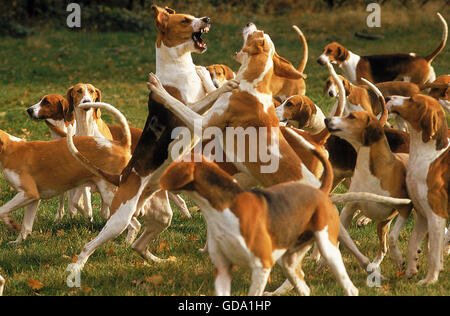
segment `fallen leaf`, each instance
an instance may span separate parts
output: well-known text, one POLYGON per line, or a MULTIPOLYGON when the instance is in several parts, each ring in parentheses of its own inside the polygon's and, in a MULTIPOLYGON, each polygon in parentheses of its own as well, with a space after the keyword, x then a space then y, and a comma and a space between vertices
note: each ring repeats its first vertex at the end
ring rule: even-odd
POLYGON ((44 284, 37 280, 33 279, 29 279, 27 282, 28 286, 32 289, 35 290, 39 290, 44 287, 44 284))
POLYGON ((195 241, 199 240, 199 237, 194 234, 189 234, 188 236, 187 234, 187 239, 191 241, 195 241))
POLYGON ((106 254, 108 256, 112 256, 114 253, 114 249, 112 246, 106 254))
POLYGON ((162 241, 159 246, 157 252, 162 252, 164 250, 170 250, 170 249, 166 241, 162 241))
POLYGON ((177 257, 173 256, 171 256, 166 260, 169 262, 176 262, 177 261, 177 257))
POLYGON ((154 285, 157 286, 161 283, 163 282, 163 277, 159 275, 153 275, 149 277, 147 277, 146 276, 145 281, 154 285))
POLYGON ((87 286, 85 286, 83 290, 84 291, 84 295, 88 295, 91 291, 93 289, 87 286))
POLYGON ((63 236, 65 233, 66 232, 62 229, 57 231, 57 236, 63 236))

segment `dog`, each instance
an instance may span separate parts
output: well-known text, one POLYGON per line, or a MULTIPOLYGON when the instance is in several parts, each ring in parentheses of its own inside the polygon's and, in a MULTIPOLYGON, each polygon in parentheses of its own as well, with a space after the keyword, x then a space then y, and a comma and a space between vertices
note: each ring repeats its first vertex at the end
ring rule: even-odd
POLYGON ((337 211, 328 197, 332 182, 331 167, 325 157, 305 141, 303 145, 316 154, 326 166, 325 179, 319 190, 297 182, 285 183, 262 190, 245 190, 230 176, 216 165, 204 159, 200 162, 174 162, 165 172, 159 181, 162 189, 186 193, 199 205, 206 220, 208 231, 208 250, 215 269, 215 286, 216 296, 231 296, 231 271, 232 265, 250 268, 252 272, 252 282, 248 295, 253 296, 262 295, 272 268, 276 262, 280 264, 287 277, 301 296, 310 296, 310 290, 304 279, 305 274, 301 269, 303 258, 314 240, 333 271, 338 281, 348 295, 355 296, 359 293, 348 276, 337 244, 340 224, 337 211))
POLYGON ((223 64, 215 64, 213 65, 207 66, 206 68, 210 74, 212 80, 216 88, 220 88, 227 81, 233 79, 235 79, 236 75, 231 68, 223 64))
POLYGON ((422 239, 428 231, 429 238, 428 271, 426 277, 418 283, 424 286, 437 282, 440 271, 443 267, 444 237, 448 247, 449 237, 449 232, 445 238, 446 221, 449 217, 450 213, 449 184, 450 178, 450 148, 448 136, 448 128, 445 113, 438 101, 431 97, 419 94, 409 98, 398 96, 392 96, 387 104, 390 111, 402 117, 408 125, 411 134, 410 149, 410 156, 407 171, 406 182, 408 193, 413 202, 416 213, 415 226, 408 245, 408 262, 406 276, 410 278, 417 274, 418 252, 422 239))
POLYGON ((447 23, 440 13, 437 14, 443 26, 443 36, 440 44, 434 52, 425 57, 419 56, 415 53, 405 54, 394 54, 367 56, 359 56, 350 51, 340 44, 335 42, 327 45, 322 54, 318 59, 318 63, 322 65, 329 61, 338 65, 342 70, 343 76, 349 80, 352 84, 363 84, 361 78, 364 78, 375 84, 377 83, 391 81, 406 81, 415 83, 420 86, 432 82, 437 78, 434 69, 431 65, 433 61, 442 51, 446 45, 448 34, 448 28, 447 23))
MULTIPOLYGON (((27 142, 8 134, 0 130, 0 162, 5 180, 18 191, 14 198, 0 207, 0 217, 8 227, 17 230, 17 226, 10 215, 15 210, 25 206, 25 213, 21 230, 17 240, 11 243, 19 244, 31 234, 34 220, 40 200, 52 198, 78 186, 92 182, 96 184, 104 201, 109 205, 112 199, 116 188, 99 176, 99 172, 92 173, 75 160, 67 148, 66 139, 47 141, 35 141, 27 142)), ((131 156, 130 152, 131 138, 126 120, 114 107, 103 107, 114 114, 119 120, 123 130, 124 137, 119 141, 104 140, 104 138, 81 137, 75 137, 74 141, 86 157, 97 166, 102 166, 102 173, 114 175, 119 174, 127 164, 131 156)), ((72 126, 68 125, 68 130, 72 131, 72 126)))
MULTIPOLYGON (((76 262, 72 267, 72 271, 80 271, 90 256, 97 247, 119 235, 137 216, 142 215, 146 226, 144 231, 139 238, 132 244, 132 248, 145 259, 156 263, 168 261, 157 257, 148 250, 149 243, 161 233, 170 226, 173 214, 167 199, 167 192, 159 190, 159 179, 162 173, 172 161, 169 155, 169 146, 172 141, 171 133, 173 129, 184 125, 180 121, 151 96, 149 96, 148 108, 149 112, 145 126, 137 147, 127 167, 123 171, 120 178, 120 185, 114 197, 111 208, 111 216, 101 233, 93 240, 85 245, 76 262)), ((167 90, 176 98, 186 103, 190 108, 198 113, 204 113, 220 95, 235 88, 237 84, 234 80, 230 80, 220 88, 216 89, 207 70, 203 67, 198 67, 193 63, 191 53, 204 53, 208 48, 201 35, 207 33, 211 25, 211 21, 209 17, 197 18, 189 14, 180 14, 169 8, 163 8, 153 5, 154 22, 158 32, 156 43, 156 72, 167 90)))
MULTIPOLYGON (((308 60, 308 45, 306 39, 304 35, 298 27, 294 25, 293 27, 299 36, 303 44, 303 59, 300 64, 297 70, 301 75, 298 79, 287 78, 281 74, 274 73, 271 78, 270 85, 270 89, 272 92, 274 98, 282 102, 286 100, 289 97, 295 95, 306 95, 306 84, 305 79, 308 77, 303 73, 306 67, 308 60)), ((275 52, 274 55, 274 62, 282 61, 284 63, 288 63, 293 68, 292 64, 288 61, 280 56, 275 52)), ((234 58, 237 62, 241 63, 241 60, 237 57, 238 53, 237 52, 234 58)), ((248 27, 254 24, 253 23, 249 23, 247 26, 248 27)), ((244 41, 246 41, 246 36, 244 33, 244 41)))
MULTIPOLYGON (((391 152, 383 127, 387 121, 388 113, 382 93, 373 85, 368 82, 370 87, 376 94, 384 109, 380 121, 371 112, 359 111, 352 112, 344 118, 334 117, 326 120, 327 127, 331 134, 335 135, 351 143, 357 151, 357 159, 355 169, 351 181, 349 192, 368 192, 403 199, 409 199, 406 187, 406 174, 408 155, 402 154, 395 154, 391 152)), ((376 221, 378 237, 380 241, 380 249, 377 256, 369 267, 371 271, 379 267, 388 250, 387 237, 391 223, 398 214, 397 220, 389 238, 390 253, 393 261, 401 270, 404 266, 404 261, 398 245, 398 240, 401 230, 408 219, 412 209, 412 205, 394 205, 375 203, 359 202, 353 202, 346 205, 341 212, 340 218, 345 228, 349 227, 356 211, 361 210, 364 216, 376 221)))
POLYGON ((439 77, 433 82, 423 87, 424 91, 426 89, 430 89, 429 95, 434 98, 437 99, 442 106, 446 111, 450 113, 450 75, 443 75, 439 77))

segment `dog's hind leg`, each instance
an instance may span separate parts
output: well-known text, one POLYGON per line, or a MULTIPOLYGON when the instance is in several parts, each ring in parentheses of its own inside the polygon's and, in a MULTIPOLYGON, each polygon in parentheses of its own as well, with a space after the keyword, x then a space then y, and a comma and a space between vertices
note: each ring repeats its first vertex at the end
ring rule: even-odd
POLYGON ((54 222, 60 222, 63 218, 65 213, 65 209, 64 205, 66 196, 66 192, 62 193, 64 194, 59 195, 59 205, 57 213, 55 217, 54 222))
POLYGON ((5 224, 6 224, 9 229, 19 231, 21 226, 15 222, 12 218, 11 213, 12 212, 27 205, 36 199, 27 195, 22 191, 21 191, 15 195, 14 198, 0 207, 0 217, 5 224))
POLYGON ((444 255, 446 256, 450 254, 450 226, 449 226, 446 231, 446 235, 444 245, 444 255))
POLYGON ((286 277, 288 278, 277 290, 272 293, 265 293, 265 295, 282 295, 286 293, 295 287, 296 291, 302 296, 310 296, 310 289, 306 283, 304 279, 305 274, 302 269, 302 262, 306 254, 309 250, 311 248, 312 242, 310 241, 296 247, 295 250, 290 250, 281 257, 278 262, 282 268, 286 277))
POLYGON ((158 258, 149 251, 149 243, 157 237, 170 226, 173 214, 172 210, 168 201, 167 191, 159 191, 152 196, 150 200, 148 200, 143 207, 145 226, 146 227, 143 233, 140 237, 131 247, 142 256, 146 260, 159 263, 167 261, 167 260, 158 258))

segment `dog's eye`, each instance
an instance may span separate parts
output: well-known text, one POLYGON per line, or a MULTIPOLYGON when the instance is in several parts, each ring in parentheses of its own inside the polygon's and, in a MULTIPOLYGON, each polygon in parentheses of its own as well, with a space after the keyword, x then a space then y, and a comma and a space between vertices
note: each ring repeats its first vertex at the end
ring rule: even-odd
POLYGON ((189 18, 186 18, 181 22, 185 24, 190 24, 192 22, 189 18))
POLYGON ((287 102, 286 105, 286 107, 291 107, 294 105, 290 102, 287 102))
POLYGON ((81 94, 82 93, 82 89, 80 89, 76 91, 78 92, 76 93, 81 94))
POLYGON ((332 52, 332 50, 331 49, 327 49, 326 54, 331 54, 332 52))
POLYGON ((42 100, 41 104, 43 105, 47 105, 49 103, 47 99, 43 99, 45 100, 42 100))
POLYGON ((356 118, 355 117, 353 114, 351 114, 347 117, 352 120, 356 118))
POLYGON ((92 94, 94 93, 94 90, 89 90, 89 93, 92 94))

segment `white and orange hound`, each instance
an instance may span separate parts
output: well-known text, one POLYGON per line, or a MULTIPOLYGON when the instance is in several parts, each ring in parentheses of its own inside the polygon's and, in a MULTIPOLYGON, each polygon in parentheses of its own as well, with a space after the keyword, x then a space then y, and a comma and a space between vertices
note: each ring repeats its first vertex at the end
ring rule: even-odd
POLYGON ((212 80, 216 88, 220 88, 223 84, 229 80, 235 79, 236 75, 231 68, 226 65, 222 64, 216 64, 208 66, 206 68, 210 74, 212 80))
MULTIPOLYGON (((31 234, 34 220, 40 200, 52 198, 76 187, 93 181, 97 186, 104 201, 111 203, 116 187, 95 174, 91 173, 73 157, 67 146, 66 139, 47 141, 34 141, 28 142, 10 135, 0 129, 0 164, 5 180, 18 192, 13 199, 0 207, 0 217, 9 228, 17 229, 18 225, 12 220, 11 212, 25 206, 25 211, 22 228, 18 237, 13 243, 20 243, 31 234)), ((127 122, 121 113, 111 106, 104 106, 106 110, 111 111, 119 120, 123 130, 123 138, 119 141, 105 141, 104 138, 76 137, 74 140, 81 152, 96 166, 102 166, 102 175, 119 175, 130 159, 130 151, 131 139, 127 122)), ((68 130, 73 129, 70 124, 68 130)))
POLYGON ((340 44, 335 42, 327 45, 318 60, 319 64, 323 65, 328 61, 337 64, 341 69, 344 77, 354 84, 363 84, 361 78, 364 78, 373 83, 377 83, 391 81, 407 81, 415 83, 421 86, 427 83, 431 83, 437 78, 434 69, 431 65, 433 61, 442 51, 445 47, 448 35, 448 27, 446 22, 442 15, 438 13, 438 17, 443 25, 443 34, 441 42, 434 52, 425 57, 420 56, 414 53, 406 54, 392 54, 368 56, 360 56, 350 51, 340 44))
POLYGON ((310 290, 304 279, 305 275, 302 269, 302 260, 315 240, 318 245, 321 253, 326 259, 339 283, 344 289, 346 295, 354 296, 358 295, 358 289, 354 286, 347 273, 337 245, 340 225, 337 211, 328 196, 333 181, 331 166, 326 157, 307 142, 302 137, 295 134, 307 149, 314 153, 325 165, 324 180, 319 190, 297 182, 282 183, 264 190, 245 190, 230 176, 216 165, 204 159, 200 162, 173 162, 161 177, 160 184, 162 189, 186 193, 199 205, 207 224, 208 251, 215 268, 215 291, 217 296, 231 296, 231 271, 233 264, 252 270, 251 285, 248 294, 257 297, 263 293, 272 268, 276 262, 282 267, 283 271, 300 295, 309 296, 310 290))
POLYGON ((410 155, 407 171, 406 181, 408 193, 413 202, 417 214, 414 230, 410 238, 408 249, 408 260, 407 277, 412 277, 417 274, 418 252, 422 240, 427 232, 429 237, 428 272, 425 278, 418 283, 425 285, 437 282, 440 270, 443 269, 443 248, 448 245, 450 232, 445 238, 445 226, 450 214, 449 184, 450 180, 450 148, 448 136, 448 128, 445 113, 438 101, 431 97, 419 94, 410 98, 393 96, 387 104, 390 111, 402 117, 408 125, 411 134, 410 155))
MULTIPOLYGON (((355 111, 343 118, 335 117, 326 120, 327 128, 332 134, 342 138, 352 144, 357 151, 357 159, 355 169, 348 192, 368 192, 380 195, 402 199, 409 199, 406 188, 406 171, 408 159, 408 154, 395 154, 391 152, 383 127, 387 121, 388 113, 382 93, 373 85, 367 82, 378 98, 384 110, 379 121, 372 113, 364 111, 355 111)), ((400 214, 389 237, 390 255, 395 264, 401 269, 405 263, 398 245, 398 240, 401 230, 408 219, 412 208, 412 204, 402 205, 394 205, 361 201, 355 201, 345 205, 340 215, 341 221, 345 227, 349 227, 356 211, 360 209, 364 216, 377 222, 377 231, 380 242, 380 249, 377 256, 371 264, 370 271, 379 267, 388 249, 388 235, 390 225, 398 213, 400 214)))

